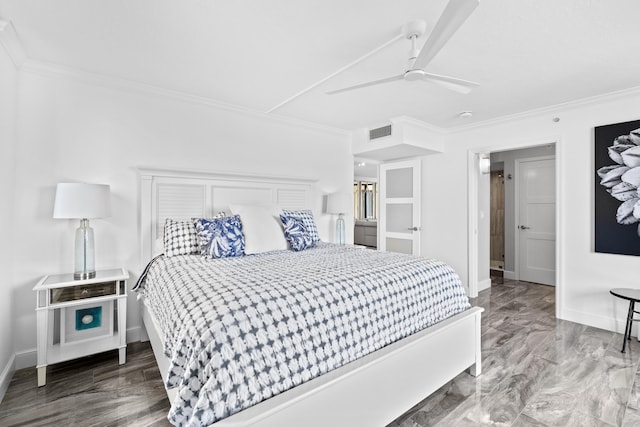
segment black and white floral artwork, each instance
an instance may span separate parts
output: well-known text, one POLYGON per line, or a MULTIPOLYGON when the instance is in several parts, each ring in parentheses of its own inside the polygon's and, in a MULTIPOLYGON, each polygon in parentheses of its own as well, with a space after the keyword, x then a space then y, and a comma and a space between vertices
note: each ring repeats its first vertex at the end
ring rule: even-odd
POLYGON ((640 120, 595 127, 595 163, 596 173, 595 196, 595 252, 630 255, 640 255, 640 120))

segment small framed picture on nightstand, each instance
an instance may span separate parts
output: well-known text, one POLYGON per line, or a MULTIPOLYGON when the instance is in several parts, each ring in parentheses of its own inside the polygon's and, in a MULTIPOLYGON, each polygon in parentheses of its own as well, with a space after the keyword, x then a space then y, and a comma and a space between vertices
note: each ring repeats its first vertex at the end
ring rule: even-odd
POLYGON ((114 309, 113 300, 101 302, 85 304, 60 309, 60 344, 63 345, 96 338, 101 338, 113 335, 114 331, 113 311, 114 309))

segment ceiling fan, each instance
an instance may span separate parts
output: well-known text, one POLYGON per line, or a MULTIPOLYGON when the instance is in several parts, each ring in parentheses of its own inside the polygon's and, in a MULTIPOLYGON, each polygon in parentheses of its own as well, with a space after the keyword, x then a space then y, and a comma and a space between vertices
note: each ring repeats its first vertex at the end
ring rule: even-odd
POLYGON ((425 68, 446 43, 462 25, 479 4, 479 0, 450 0, 421 49, 416 48, 416 41, 426 31, 426 23, 422 20, 411 21, 402 27, 402 33, 411 43, 407 67, 405 71, 401 74, 359 84, 327 92, 326 93, 331 95, 362 88, 400 80, 413 81, 419 80, 437 83, 449 89, 463 93, 468 93, 473 88, 480 85, 475 82, 426 72, 425 68))

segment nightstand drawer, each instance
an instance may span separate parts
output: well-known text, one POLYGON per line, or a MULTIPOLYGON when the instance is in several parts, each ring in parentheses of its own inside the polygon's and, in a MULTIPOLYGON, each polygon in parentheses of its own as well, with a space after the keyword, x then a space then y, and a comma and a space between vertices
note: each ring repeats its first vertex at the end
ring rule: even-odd
POLYGON ((117 282, 115 281, 110 282, 87 284, 69 287, 52 289, 50 290, 51 294, 51 304, 59 303, 103 296, 115 295, 117 288, 117 282))

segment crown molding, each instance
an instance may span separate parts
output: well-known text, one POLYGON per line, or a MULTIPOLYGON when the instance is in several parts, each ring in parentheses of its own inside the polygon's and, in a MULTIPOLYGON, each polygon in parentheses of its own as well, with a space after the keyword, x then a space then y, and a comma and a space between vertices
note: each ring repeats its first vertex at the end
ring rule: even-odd
MULTIPOLYGON (((480 128, 499 125, 518 120, 530 118, 544 114, 558 114, 568 110, 590 105, 600 102, 614 101, 621 98, 636 95, 640 95, 640 86, 578 99, 561 103, 498 117, 465 125, 446 128, 439 127, 428 122, 409 116, 401 116, 392 118, 386 123, 393 122, 403 122, 412 124, 442 135, 448 135, 480 128)), ((366 130, 377 126, 372 126, 357 129, 354 131, 366 130)))
MULTIPOLYGON (((0 19, 0 41, 5 48, 16 67, 24 71, 42 75, 66 78, 101 87, 164 97, 232 112, 256 118, 278 122, 283 124, 315 130, 345 137, 351 137, 353 133, 369 127, 348 130, 262 111, 201 96, 121 78, 90 72, 75 68, 31 59, 26 56, 11 22, 0 19)), ((561 103, 455 127, 443 128, 410 116, 395 117, 385 122, 401 121, 412 124, 442 135, 447 135, 534 117, 538 115, 560 113, 567 110, 600 102, 611 101, 632 95, 640 95, 640 86, 561 103)))
POLYGON ((46 76, 60 77, 82 82, 86 84, 112 89, 158 96, 232 112, 256 118, 282 123, 287 125, 305 128, 346 137, 350 137, 351 133, 346 130, 277 114, 268 113, 235 104, 227 103, 206 97, 131 80, 83 70, 49 62, 27 59, 22 68, 23 71, 46 76))
POLYGON ((226 181, 238 181, 261 182, 300 184, 308 185, 317 183, 319 179, 311 178, 313 179, 290 176, 282 176, 264 175, 252 173, 241 173, 229 171, 222 171, 213 173, 210 171, 195 169, 185 169, 159 168, 139 166, 135 168, 140 178, 149 179, 154 177, 185 178, 205 179, 226 181))
POLYGON ((525 111, 479 122, 447 129, 446 133, 450 134, 472 130, 480 128, 505 124, 509 122, 531 118, 544 114, 558 114, 568 110, 590 105, 600 102, 607 102, 634 95, 640 95, 640 86, 633 87, 621 90, 583 98, 540 108, 525 111))
POLYGON ((21 68, 27 59, 27 56, 25 51, 12 22, 0 18, 0 44, 2 44, 5 50, 17 69, 21 68))

